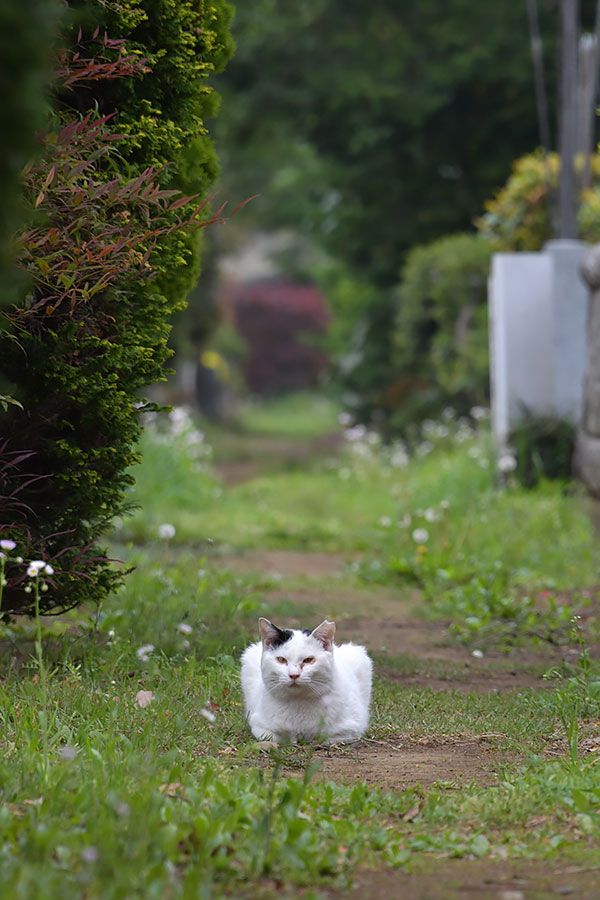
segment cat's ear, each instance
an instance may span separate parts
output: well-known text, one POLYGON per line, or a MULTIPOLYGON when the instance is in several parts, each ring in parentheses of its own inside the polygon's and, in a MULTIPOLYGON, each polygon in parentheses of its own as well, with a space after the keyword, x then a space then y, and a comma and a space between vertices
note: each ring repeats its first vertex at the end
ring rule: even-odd
POLYGON ((311 636, 323 644, 324 650, 331 650, 335 633, 335 622, 332 622, 326 619, 312 631, 311 636))
POLYGON ((279 629, 267 619, 261 616, 258 621, 259 625, 259 630, 261 635, 263 646, 266 650, 274 643, 281 640, 281 634, 279 629))

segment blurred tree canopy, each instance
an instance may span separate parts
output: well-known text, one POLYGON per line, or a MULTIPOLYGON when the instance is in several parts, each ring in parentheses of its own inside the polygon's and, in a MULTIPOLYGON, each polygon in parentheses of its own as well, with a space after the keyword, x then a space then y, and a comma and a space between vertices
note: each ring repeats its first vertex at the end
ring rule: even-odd
MULTIPOLYGON (((326 246, 382 286, 395 282, 406 249, 470 225, 487 197, 504 181, 514 158, 537 145, 538 135, 525 3, 494 0, 423 0, 414 4, 398 4, 397 0, 375 0, 371 4, 345 0, 239 0, 234 25, 239 50, 220 85, 225 97, 225 114, 220 126, 226 180, 239 179, 264 192, 264 207, 273 220, 311 230, 326 246)), ((539 0, 540 20, 549 68, 553 72, 557 21, 557 0, 539 0)))
MULTIPOLYGON (((369 302, 344 367, 345 383, 362 409, 380 406, 397 356, 389 344, 396 312, 391 289, 397 282, 409 248, 470 227, 486 201, 506 179, 513 160, 539 144, 526 3, 512 0, 426 0, 404 5, 395 0, 303 0, 238 0, 233 31, 239 49, 219 84, 225 106, 217 136, 227 189, 239 194, 260 192, 251 213, 260 218, 261 226, 297 228, 343 263, 369 302)), ((538 0, 551 112, 555 109, 559 0, 538 0)), ((583 24, 592 27, 595 2, 583 0, 583 24)))

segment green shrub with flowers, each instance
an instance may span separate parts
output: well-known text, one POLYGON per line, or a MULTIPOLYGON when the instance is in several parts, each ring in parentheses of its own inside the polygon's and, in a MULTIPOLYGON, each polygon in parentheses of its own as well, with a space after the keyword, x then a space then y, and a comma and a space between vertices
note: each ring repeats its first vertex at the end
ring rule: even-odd
MULTIPOLYGON (((543 154, 539 151, 522 157, 514 162, 512 173, 504 187, 486 205, 486 212, 475 221, 480 234, 489 241, 493 251, 538 251, 553 235, 553 219, 557 205, 557 196, 560 167, 560 156, 556 153, 543 154)), ((591 186, 581 192, 579 215, 580 238, 592 244, 600 240, 600 153, 590 157, 591 186)), ((576 159, 576 171, 581 178, 584 164, 583 157, 576 159)))

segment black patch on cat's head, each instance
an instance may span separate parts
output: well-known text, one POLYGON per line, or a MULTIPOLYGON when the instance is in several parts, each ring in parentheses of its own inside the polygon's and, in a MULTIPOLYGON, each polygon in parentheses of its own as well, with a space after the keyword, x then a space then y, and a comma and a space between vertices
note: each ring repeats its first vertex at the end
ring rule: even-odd
POLYGON ((293 637, 293 631, 289 629, 280 629, 275 625, 273 626, 277 632, 277 636, 270 642, 269 647, 273 649, 280 647, 293 637))

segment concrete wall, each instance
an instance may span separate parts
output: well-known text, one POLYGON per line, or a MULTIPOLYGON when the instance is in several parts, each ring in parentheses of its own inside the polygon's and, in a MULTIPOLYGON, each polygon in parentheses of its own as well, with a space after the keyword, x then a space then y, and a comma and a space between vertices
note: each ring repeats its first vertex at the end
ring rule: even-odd
POLYGON ((588 247, 579 241, 550 241, 541 253, 500 253, 493 256, 489 287, 491 398, 492 426, 500 447, 506 445, 509 432, 525 415, 548 416, 579 423, 582 417, 585 368, 588 290, 580 274, 580 265, 588 247))

